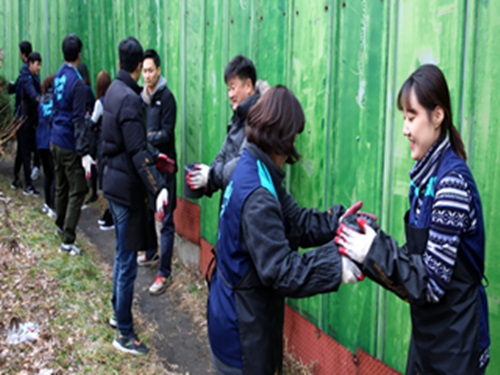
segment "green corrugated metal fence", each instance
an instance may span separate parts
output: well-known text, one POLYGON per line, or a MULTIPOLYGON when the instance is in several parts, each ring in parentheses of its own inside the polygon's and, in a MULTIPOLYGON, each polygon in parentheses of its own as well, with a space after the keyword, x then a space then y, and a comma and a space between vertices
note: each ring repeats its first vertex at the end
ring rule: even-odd
MULTIPOLYGON (((412 165, 407 141, 402 135, 402 116, 395 107, 395 98, 402 82, 422 62, 436 62, 444 71, 450 85, 455 122, 464 136, 469 158, 483 201, 487 231, 487 269, 492 339, 492 360, 488 373, 500 373, 499 339, 500 323, 500 278, 497 269, 495 230, 500 219, 499 114, 496 110, 500 96, 494 89, 500 86, 499 44, 500 40, 500 1, 432 0, 427 1, 395 0, 295 1, 277 0, 152 1, 112 0, 51 1, 47 0, 3 0, 0 4, 0 45, 6 56, 2 74, 14 80, 20 67, 17 44, 27 38, 43 56, 42 76, 55 72, 62 62, 61 42, 65 34, 75 31, 84 41, 83 61, 89 65, 93 83, 98 72, 104 69, 116 75, 118 42, 127 35, 135 35, 146 48, 156 48, 163 58, 163 71, 178 102, 177 148, 181 163, 196 161, 210 163, 220 148, 231 113, 223 79, 224 66, 235 54, 243 53, 254 60, 260 77, 273 85, 280 83, 290 86, 302 103, 307 119, 306 130, 298 139, 298 147, 303 156, 299 164, 288 169, 287 186, 301 205, 326 209, 334 203, 348 204, 363 199, 367 210, 377 213, 385 230, 403 241, 402 217, 407 207, 408 171, 412 165)), ((404 371, 410 326, 408 306, 369 281, 358 285, 344 287, 337 293, 288 302, 308 319, 351 350, 360 347, 398 370, 404 371)), ((201 200, 202 237, 214 244, 216 237, 219 197, 201 200)))

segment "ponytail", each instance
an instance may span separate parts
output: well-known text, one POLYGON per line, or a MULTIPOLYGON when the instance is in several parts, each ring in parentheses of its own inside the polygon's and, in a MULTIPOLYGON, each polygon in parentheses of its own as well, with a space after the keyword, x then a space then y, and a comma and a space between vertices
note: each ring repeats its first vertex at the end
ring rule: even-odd
POLYGON ((462 138, 460 134, 453 124, 450 124, 449 131, 450 129, 450 140, 451 146, 453 150, 459 157, 465 161, 467 160, 467 157, 462 138))

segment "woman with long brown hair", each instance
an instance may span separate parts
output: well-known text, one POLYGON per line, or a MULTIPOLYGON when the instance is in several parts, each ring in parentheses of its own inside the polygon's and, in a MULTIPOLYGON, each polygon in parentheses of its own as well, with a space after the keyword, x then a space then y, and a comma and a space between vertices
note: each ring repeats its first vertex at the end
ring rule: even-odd
POLYGON ((398 247, 395 240, 382 231, 376 233, 368 226, 363 226, 364 234, 343 226, 335 240, 342 247, 341 251, 362 266, 363 273, 411 304, 412 332, 406 374, 480 374, 484 372, 489 360, 489 339, 487 299, 482 282, 484 275, 484 227, 481 203, 477 188, 469 168, 465 163, 466 155, 460 134, 453 124, 450 97, 445 77, 439 68, 433 65, 422 65, 406 80, 399 93, 397 103, 404 116, 403 135, 409 139, 411 156, 416 162, 409 174, 411 179, 409 196, 410 208, 405 217, 406 245, 398 247))

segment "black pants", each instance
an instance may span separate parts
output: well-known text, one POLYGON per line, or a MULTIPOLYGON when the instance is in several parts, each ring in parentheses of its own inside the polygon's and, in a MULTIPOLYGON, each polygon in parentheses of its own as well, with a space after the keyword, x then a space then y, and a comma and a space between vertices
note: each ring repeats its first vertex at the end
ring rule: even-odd
POLYGON ((35 146, 36 142, 36 137, 35 128, 28 123, 24 123, 21 127, 17 132, 16 136, 17 142, 17 151, 14 166, 14 179, 19 180, 20 178, 19 173, 22 165, 24 171, 24 176, 25 188, 32 185, 31 176, 31 153, 35 146))
POLYGON ((54 203, 55 187, 55 178, 54 163, 51 151, 48 149, 39 149, 38 152, 43 167, 44 177, 44 190, 45 202, 53 211, 55 207, 54 203))
POLYGON ((41 156, 39 155, 39 151, 36 146, 36 136, 35 139, 34 150, 32 150, 33 154, 33 166, 40 168, 41 164, 41 156))
POLYGON ((98 173, 98 169, 95 165, 91 165, 91 177, 89 181, 90 185, 91 193, 91 198, 96 198, 97 200, 97 193, 98 173))

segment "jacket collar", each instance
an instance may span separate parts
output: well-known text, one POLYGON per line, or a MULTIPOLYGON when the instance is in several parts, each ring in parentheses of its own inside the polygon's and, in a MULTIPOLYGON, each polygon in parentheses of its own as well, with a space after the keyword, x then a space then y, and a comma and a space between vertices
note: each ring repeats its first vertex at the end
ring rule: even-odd
POLYGON ((162 76, 160 76, 157 84, 154 91, 150 94, 147 92, 147 88, 145 85, 141 93, 141 97, 145 103, 149 105, 151 101, 151 98, 158 92, 165 88, 167 84, 166 79, 162 76))
POLYGON ((437 169, 439 165, 439 162, 444 151, 450 146, 450 142, 448 137, 445 138, 436 141, 427 152, 423 158, 415 164, 413 168, 409 171, 410 178, 417 187, 421 187, 425 186, 431 177, 437 173, 437 169))
POLYGON ((257 101, 260 97, 260 94, 256 93, 243 100, 239 105, 238 105, 235 111, 235 113, 238 117, 242 118, 246 118, 247 115, 250 109, 257 101))
POLYGON ((266 153, 256 145, 252 143, 248 143, 247 150, 254 156, 258 159, 262 161, 269 171, 275 187, 280 187, 286 175, 284 171, 278 167, 267 153, 266 153))
POLYGON ((139 95, 140 94, 142 89, 141 88, 137 83, 131 76, 130 73, 129 73, 122 69, 118 70, 117 79, 123 82, 134 91, 139 95))

